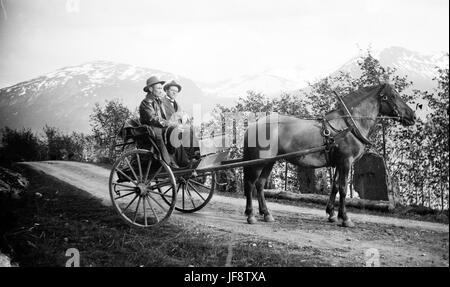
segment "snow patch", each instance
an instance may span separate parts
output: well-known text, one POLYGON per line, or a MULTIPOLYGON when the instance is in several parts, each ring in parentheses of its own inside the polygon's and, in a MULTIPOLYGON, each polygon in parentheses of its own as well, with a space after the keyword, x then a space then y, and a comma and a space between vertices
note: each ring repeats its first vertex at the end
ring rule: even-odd
POLYGON ((22 91, 17 95, 21 96, 25 94, 26 92, 26 91, 25 87, 22 87, 21 89, 22 91))
POLYGON ((132 76, 137 72, 136 68, 132 66, 125 70, 122 74, 117 77, 119 78, 117 79, 124 80, 132 76))

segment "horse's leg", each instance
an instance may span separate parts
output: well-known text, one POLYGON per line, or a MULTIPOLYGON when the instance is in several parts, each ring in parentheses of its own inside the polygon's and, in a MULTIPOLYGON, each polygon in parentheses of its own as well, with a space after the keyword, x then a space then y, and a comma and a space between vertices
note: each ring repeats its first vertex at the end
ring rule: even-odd
POLYGON ((326 207, 326 213, 329 215, 328 220, 330 222, 336 222, 337 220, 334 210, 335 199, 338 189, 337 183, 337 179, 338 173, 336 168, 334 175, 333 176, 331 191, 329 200, 326 207))
POLYGON ((245 213, 247 216, 247 223, 252 224, 256 223, 256 219, 253 212, 252 201, 252 194, 255 187, 255 183, 258 178, 261 171, 261 168, 249 167, 245 167, 243 168, 244 178, 244 193, 246 197, 246 206, 245 213))
POLYGON ((348 158, 339 168, 339 180, 338 178, 339 185, 339 191, 340 197, 339 202, 338 219, 342 222, 342 226, 345 227, 352 227, 354 226, 353 222, 349 219, 346 213, 345 203, 347 188, 347 179, 348 177, 351 164, 351 162, 348 158))
POLYGON ((267 222, 271 222, 275 221, 273 217, 270 213, 267 207, 264 195, 264 187, 270 174, 273 167, 274 163, 270 163, 264 167, 258 179, 255 184, 256 186, 258 199, 259 207, 259 213, 264 216, 264 220, 267 222))

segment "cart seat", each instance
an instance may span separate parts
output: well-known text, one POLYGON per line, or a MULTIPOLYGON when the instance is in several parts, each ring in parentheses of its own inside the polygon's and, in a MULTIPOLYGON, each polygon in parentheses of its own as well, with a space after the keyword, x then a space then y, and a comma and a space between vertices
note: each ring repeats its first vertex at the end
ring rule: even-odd
POLYGON ((130 140, 134 140, 137 141, 144 136, 149 136, 153 139, 155 138, 155 134, 153 130, 150 126, 146 125, 142 125, 139 120, 140 119, 127 119, 124 124, 120 131, 120 135, 123 141, 126 142, 130 140))

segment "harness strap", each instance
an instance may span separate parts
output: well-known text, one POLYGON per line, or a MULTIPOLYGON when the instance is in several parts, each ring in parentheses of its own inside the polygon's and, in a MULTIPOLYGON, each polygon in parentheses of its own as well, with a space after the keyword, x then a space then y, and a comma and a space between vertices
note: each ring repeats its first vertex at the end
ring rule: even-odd
POLYGON ((323 119, 322 117, 322 135, 324 139, 325 150, 324 152, 327 165, 331 165, 332 161, 331 163, 332 153, 334 148, 338 147, 338 146, 335 141, 335 140, 346 136, 348 132, 352 132, 354 128, 350 126, 343 130, 339 130, 332 126, 330 122, 324 117, 323 119), (335 133, 333 136, 330 131, 327 127, 327 124, 335 133))
POLYGON ((335 132, 340 132, 341 130, 336 129, 326 117, 323 117, 322 120, 326 122, 331 129, 335 132))
POLYGON ((344 112, 346 113, 348 117, 345 117, 344 120, 348 126, 352 128, 351 130, 353 135, 364 144, 367 145, 373 145, 371 141, 364 136, 361 132, 353 118, 351 113, 350 112, 342 99, 337 93, 338 92, 334 91, 333 92, 343 107, 344 108, 344 112))

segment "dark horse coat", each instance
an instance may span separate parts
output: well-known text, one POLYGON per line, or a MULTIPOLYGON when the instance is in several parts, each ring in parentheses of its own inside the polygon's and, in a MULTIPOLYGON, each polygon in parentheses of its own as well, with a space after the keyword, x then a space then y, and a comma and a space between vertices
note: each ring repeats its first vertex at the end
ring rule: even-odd
MULTIPOLYGON (((334 183, 326 210, 330 221, 337 221, 334 212, 334 202, 337 191, 339 191, 340 199, 338 217, 342 222, 342 226, 352 226, 353 224, 347 216, 345 208, 345 201, 348 175, 351 165, 364 151, 364 142, 363 138, 367 138, 379 115, 394 117, 404 125, 412 125, 415 119, 415 115, 411 108, 404 103, 400 96, 390 84, 382 84, 375 86, 362 88, 345 96, 344 101, 356 123, 358 132, 349 130, 348 117, 342 108, 328 113, 320 120, 301 119, 289 116, 273 115, 261 119, 249 125, 244 137, 244 160, 248 160, 271 157, 310 148, 322 146, 324 142, 323 130, 326 126, 332 137, 336 136, 335 141, 336 146, 328 153, 324 151, 308 154, 300 157, 287 159, 291 163, 306 168, 318 168, 328 166, 335 167, 334 183), (337 134, 348 129, 348 133, 337 134), (266 140, 266 135, 270 135, 270 140, 266 140)), ((256 187, 260 214, 264 216, 265 222, 274 220, 266 205, 263 188, 275 162, 270 162, 262 165, 244 167, 244 189, 247 201, 246 208, 247 221, 251 224, 256 222, 252 206, 252 193, 256 187)))

